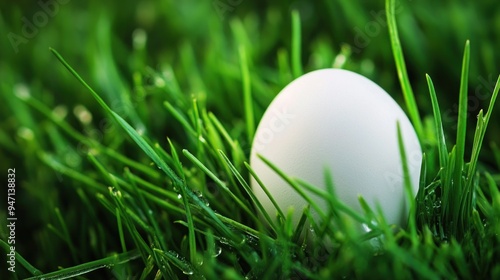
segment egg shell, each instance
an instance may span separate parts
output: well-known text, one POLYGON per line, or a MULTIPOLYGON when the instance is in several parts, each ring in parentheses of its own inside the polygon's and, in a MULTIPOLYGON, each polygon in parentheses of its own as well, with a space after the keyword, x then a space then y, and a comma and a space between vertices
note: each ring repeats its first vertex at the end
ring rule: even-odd
MULTIPOLYGON (((294 223, 298 222, 303 209, 308 203, 288 184, 259 158, 258 154, 269 160, 288 175, 300 179, 325 190, 325 167, 329 170, 332 176, 337 198, 359 213, 363 213, 358 200, 360 194, 375 211, 376 202, 380 205, 388 224, 405 225, 409 209, 405 199, 401 156, 399 150, 397 134, 397 122, 399 122, 406 153, 414 196, 418 189, 422 155, 421 147, 414 129, 404 112, 396 102, 379 86, 365 77, 350 71, 339 69, 323 69, 311 72, 300 77, 290 83, 277 95, 265 112, 259 124, 253 141, 250 162, 251 166, 285 214, 289 207, 294 207, 294 223)), ((271 217, 276 217, 277 210, 253 177, 251 183, 256 196, 271 217)), ((310 195, 323 211, 327 212, 327 205, 323 198, 310 195)), ((315 220, 320 217, 313 210, 312 216, 315 220)))

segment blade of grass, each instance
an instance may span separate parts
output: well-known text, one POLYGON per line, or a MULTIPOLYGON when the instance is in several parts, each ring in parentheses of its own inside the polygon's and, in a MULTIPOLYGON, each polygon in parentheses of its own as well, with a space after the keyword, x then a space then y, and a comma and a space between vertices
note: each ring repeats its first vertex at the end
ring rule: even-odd
POLYGON ((467 109, 467 104, 468 76, 469 67, 470 51, 470 45, 469 41, 466 41, 464 54, 462 63, 462 67, 460 89, 459 100, 458 123, 456 139, 456 143, 455 172, 454 177, 455 183, 460 185, 464 163, 465 144, 466 138, 467 116, 467 109))
POLYGON ((465 46, 464 54, 462 63, 461 80, 460 84, 458 118, 456 141, 456 146, 455 163, 453 175, 453 182, 450 186, 453 194, 452 209, 450 209, 452 230, 453 235, 460 240, 470 223, 469 220, 471 213, 468 213, 472 206, 472 189, 468 189, 467 186, 463 180, 463 174, 465 167, 464 157, 465 153, 465 149, 468 108, 468 93, 468 78, 470 54, 470 44, 467 39, 465 46))
POLYGON ((223 189, 226 193, 230 195, 241 208, 251 217, 255 220, 256 219, 257 219, 255 215, 249 208, 247 204, 245 203, 228 188, 224 182, 223 182, 212 172, 197 158, 193 155, 187 150, 184 149, 183 152, 185 156, 199 168, 208 176, 213 180, 215 181, 217 185, 223 189))
POLYGON ((283 212, 279 206, 276 201, 272 196, 269 191, 265 186, 258 176, 248 163, 244 162, 246 167, 249 171, 251 175, 256 181, 261 188, 262 188, 266 195, 270 200, 273 205, 277 211, 278 215, 279 218, 284 219, 285 217, 283 212))
POLYGON ((396 0, 386 0, 386 11, 388 27, 393 55, 395 60, 398 76, 402 89, 407 108, 409 112, 410 118, 414 126, 419 139, 422 141, 424 134, 422 122, 419 113, 414 94, 410 82, 407 71, 402 48, 399 38, 395 15, 395 4, 396 0))
POLYGON ((177 121, 182 124, 182 125, 192 136, 196 136, 197 132, 195 130, 189 122, 187 118, 180 110, 173 106, 170 102, 166 101, 165 100, 164 105, 168 111, 172 114, 177 121))
MULTIPOLYGON (((15 254, 16 262, 20 264, 23 267, 32 275, 39 276, 37 275, 42 275, 43 273, 32 265, 22 256, 16 251, 15 254)), ((3 239, 0 239, 0 247, 2 247, 6 253, 10 253, 10 245, 6 243, 3 239)))
POLYGON ((223 158, 233 174, 237 179, 238 181, 243 187, 253 203, 253 204, 257 206, 257 207, 264 216, 264 217, 269 224, 274 229, 276 226, 272 220, 267 212, 257 198, 246 181, 242 176, 236 169, 235 167, 221 150, 219 150, 219 153, 223 158))
POLYGON ((283 171, 270 161, 259 154, 257 156, 269 167, 278 175, 302 197, 318 214, 321 218, 323 221, 325 217, 325 214, 319 206, 314 200, 312 200, 310 196, 300 187, 298 182, 290 177, 283 171))
POLYGON ((292 63, 292 70, 294 78, 297 78, 301 76, 303 72, 301 58, 301 26, 300 15, 298 11, 294 10, 292 13, 292 51, 292 55, 291 59, 292 63))
POLYGON ((486 113, 485 117, 482 117, 482 110, 478 117, 478 128, 482 122, 482 129, 479 129, 479 133, 475 135, 473 148, 467 177, 468 177, 468 189, 472 188, 471 184, 472 180, 470 179, 476 171, 476 167, 478 162, 479 156, 480 151, 484 140, 486 129, 490 120, 493 109, 495 105, 496 99, 499 93, 500 87, 500 75, 499 75, 491 98, 489 106, 486 113))
POLYGON ((61 214, 60 210, 57 206, 54 210, 55 214, 60 225, 61 226, 62 234, 70 250, 73 260, 76 261, 78 260, 76 249, 72 238, 70 234, 69 233, 67 225, 65 220, 61 214))
POLYGON ((446 141, 442 124, 442 120, 438 102, 436 94, 432 80, 430 76, 426 74, 426 77, 428 85, 432 106, 434 117, 434 123, 436 131, 438 153, 439 155, 440 168, 441 167, 445 168, 447 162, 448 152, 446 146, 446 141))
POLYGON ((243 98, 244 102, 245 121, 247 130, 248 142, 250 143, 252 142, 255 130, 255 125, 253 104, 251 88, 251 77, 249 69, 249 65, 247 56, 247 52, 244 45, 239 45, 239 52, 241 69, 243 98))
POLYGON ((40 152, 38 155, 40 159, 57 172, 65 175, 90 187, 92 190, 97 192, 105 190, 105 185, 104 185, 77 171, 71 168, 64 165, 55 159, 53 156, 43 152, 40 152))
POLYGON ((124 253, 116 254, 112 256, 97 260, 78 265, 73 267, 62 269, 58 271, 53 272, 28 278, 25 280, 56 280, 74 278, 102 268, 110 268, 116 265, 123 264, 138 258, 140 255, 138 251, 135 250, 124 253))
POLYGON ((406 198, 406 202, 409 207, 408 229, 410 230, 410 235, 412 243, 412 247, 415 248, 417 247, 419 242, 418 237, 416 223, 416 206, 415 199, 413 196, 413 189, 411 181, 409 168, 405 149, 404 142, 399 121, 397 123, 397 133, 399 150, 401 158, 403 174, 404 190, 406 198))

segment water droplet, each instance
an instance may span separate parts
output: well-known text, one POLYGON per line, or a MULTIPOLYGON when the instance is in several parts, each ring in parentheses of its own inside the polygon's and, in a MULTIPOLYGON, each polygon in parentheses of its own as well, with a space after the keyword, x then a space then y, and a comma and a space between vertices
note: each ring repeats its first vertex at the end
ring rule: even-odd
POLYGON ((439 210, 437 209, 441 208, 441 200, 438 200, 433 203, 433 207, 435 210, 439 210))
POLYGON ((214 254, 211 256, 214 258, 218 257, 222 252, 222 247, 218 246, 214 249, 214 254))
POLYGON ((200 200, 204 205, 208 207, 211 204, 208 201, 203 195, 200 191, 194 191, 194 193, 200 200))
POLYGON ((170 251, 170 253, 171 253, 173 257, 178 258, 179 258, 179 254, 173 251, 170 251))
POLYGON ((197 255, 195 262, 196 262, 196 266, 202 266, 204 262, 204 259, 202 255, 197 255))
POLYGON ((222 237, 219 239, 219 242, 225 245, 229 245, 230 244, 228 240, 226 239, 228 238, 222 237))
POLYGON ((178 194, 177 198, 180 199, 182 199, 182 195, 180 194, 178 194))

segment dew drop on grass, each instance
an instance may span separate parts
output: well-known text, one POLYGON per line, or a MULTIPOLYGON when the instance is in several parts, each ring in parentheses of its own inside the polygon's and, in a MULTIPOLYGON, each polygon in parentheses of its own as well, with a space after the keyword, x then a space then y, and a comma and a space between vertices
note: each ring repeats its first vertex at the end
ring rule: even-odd
POLYGON ((195 263, 196 261, 196 266, 200 267, 201 266, 204 264, 204 259, 202 255, 197 255, 196 258, 195 263))
POLYGON ((228 242, 227 238, 223 237, 222 236, 219 240, 220 243, 225 245, 229 245, 229 240, 228 242))
POLYGON ((210 203, 208 201, 203 195, 200 191, 194 191, 195 194, 206 207, 210 206, 210 203))
POLYGON ((182 195, 180 194, 178 194, 177 198, 180 199, 182 199, 182 195))
POLYGON ((433 203, 433 207, 436 211, 437 210, 441 208, 441 200, 438 200, 433 203))
POLYGON ((214 251, 214 254, 211 256, 214 258, 218 257, 222 252, 222 247, 218 246, 217 246, 214 251))

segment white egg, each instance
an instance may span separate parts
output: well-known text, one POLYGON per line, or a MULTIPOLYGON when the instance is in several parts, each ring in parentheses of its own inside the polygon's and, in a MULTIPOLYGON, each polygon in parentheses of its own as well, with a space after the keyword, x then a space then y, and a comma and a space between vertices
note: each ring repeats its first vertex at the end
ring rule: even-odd
MULTIPOLYGON (((322 69, 305 74, 292 82, 283 89, 272 102, 261 119, 253 141, 250 162, 251 166, 282 210, 286 213, 290 206, 294 208, 293 222, 297 223, 307 202, 288 184, 259 158, 258 154, 267 159, 291 177, 300 179, 325 190, 325 168, 328 168, 333 179, 336 197, 352 209, 362 214, 362 209, 359 204, 358 195, 362 196, 374 211, 379 203, 388 223, 402 226, 406 224, 409 210, 405 198, 401 156, 399 150, 397 132, 397 122, 399 121, 406 153, 414 196, 418 190, 422 153, 418 138, 407 116, 394 100, 380 87, 370 80, 354 72, 338 69, 322 69)), ((257 182, 252 178, 252 188, 257 198, 271 217, 276 217, 277 210, 257 182)), ((324 199, 311 194, 311 198, 326 212, 328 208, 324 199)), ((312 215, 314 219, 318 219, 318 214, 313 211, 312 215)))

